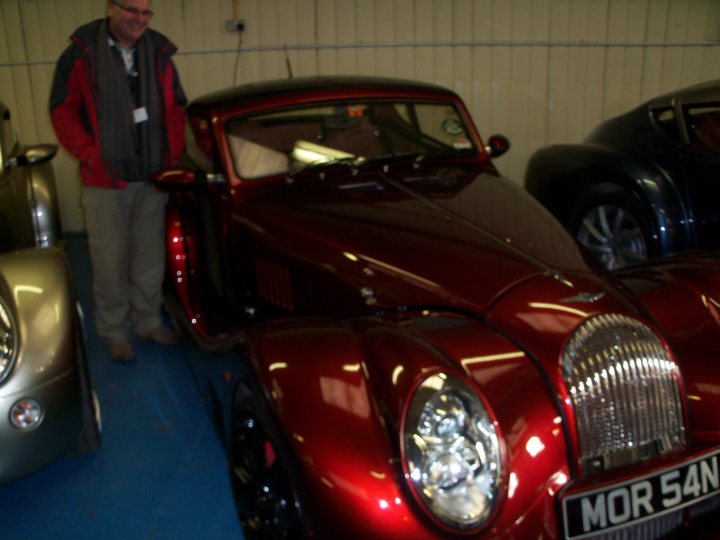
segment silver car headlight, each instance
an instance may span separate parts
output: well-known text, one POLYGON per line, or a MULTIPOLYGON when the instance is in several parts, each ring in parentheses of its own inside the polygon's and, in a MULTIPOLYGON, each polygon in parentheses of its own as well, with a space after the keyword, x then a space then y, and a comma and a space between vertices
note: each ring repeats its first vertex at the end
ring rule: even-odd
POLYGON ((465 531, 481 527, 493 513, 499 499, 502 474, 502 459, 499 435, 494 421, 484 403, 468 383, 455 376, 439 373, 426 378, 416 389, 412 396, 403 421, 403 457, 406 477, 416 499, 426 506, 434 517, 447 526, 465 531))
POLYGON ((17 339, 15 326, 10 312, 5 303, 0 298, 0 385, 7 378, 12 370, 16 354, 16 345, 17 339))

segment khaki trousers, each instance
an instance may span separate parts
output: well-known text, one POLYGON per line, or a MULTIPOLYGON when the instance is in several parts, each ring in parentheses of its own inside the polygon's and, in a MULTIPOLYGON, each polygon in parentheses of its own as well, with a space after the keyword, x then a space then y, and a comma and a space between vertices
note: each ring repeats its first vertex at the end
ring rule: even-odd
POLYGON ((129 183, 124 189, 106 189, 83 186, 82 191, 82 204, 84 209, 92 274, 96 329, 99 335, 110 342, 126 340, 129 327, 137 334, 143 334, 161 324, 162 287, 165 263, 165 207, 168 196, 151 185, 143 183, 129 183))

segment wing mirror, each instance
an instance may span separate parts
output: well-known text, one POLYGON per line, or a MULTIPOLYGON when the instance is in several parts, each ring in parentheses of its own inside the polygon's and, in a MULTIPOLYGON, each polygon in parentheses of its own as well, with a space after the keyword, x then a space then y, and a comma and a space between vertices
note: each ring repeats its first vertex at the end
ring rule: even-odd
POLYGON ((486 152, 493 158, 499 157, 506 153, 509 149, 511 145, 509 139, 505 136, 498 134, 491 135, 486 146, 485 147, 486 152))

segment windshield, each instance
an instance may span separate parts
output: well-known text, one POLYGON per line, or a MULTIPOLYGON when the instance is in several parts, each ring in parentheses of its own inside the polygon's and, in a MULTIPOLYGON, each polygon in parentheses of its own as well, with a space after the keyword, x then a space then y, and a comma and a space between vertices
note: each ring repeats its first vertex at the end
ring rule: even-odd
POLYGON ((424 102, 355 101, 351 102, 338 102, 300 107, 234 119, 226 124, 228 142, 238 176, 248 179, 287 173, 312 165, 365 160, 398 155, 420 155, 431 157, 435 154, 450 155, 475 155, 477 151, 468 127, 453 103, 445 102, 424 102))

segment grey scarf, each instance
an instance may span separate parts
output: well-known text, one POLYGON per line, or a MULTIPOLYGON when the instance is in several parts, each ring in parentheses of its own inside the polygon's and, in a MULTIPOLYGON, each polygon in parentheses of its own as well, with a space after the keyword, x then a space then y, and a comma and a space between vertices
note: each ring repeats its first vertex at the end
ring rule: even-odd
POLYGON ((108 41, 107 19, 101 25, 98 33, 96 54, 98 99, 99 149, 106 170, 116 184, 118 180, 135 181, 144 181, 163 166, 161 119, 161 104, 157 82, 154 46, 146 33, 136 44, 137 59, 134 66, 139 75, 139 104, 133 105, 129 82, 124 63, 120 55, 108 41), (149 120, 135 124, 132 110, 136 107, 145 107, 149 120))

